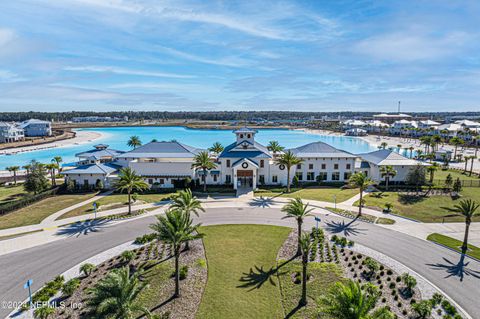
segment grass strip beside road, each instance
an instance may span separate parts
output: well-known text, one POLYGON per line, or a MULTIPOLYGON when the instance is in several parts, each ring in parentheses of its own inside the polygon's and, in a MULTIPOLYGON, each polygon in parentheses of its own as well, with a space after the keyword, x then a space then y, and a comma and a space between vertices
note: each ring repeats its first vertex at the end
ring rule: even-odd
POLYGON ((285 227, 258 225, 219 225, 202 227, 201 232, 205 234, 204 241, 208 266, 208 281, 197 316, 197 318, 206 318, 211 319, 222 318, 284 318, 277 276, 272 272, 276 265, 276 256, 279 249, 289 234, 290 229, 285 227))
POLYGON ((284 188, 276 188, 260 189, 257 191, 255 191, 255 196, 272 197, 278 197, 276 196, 291 198, 298 198, 321 201, 334 203, 334 197, 337 203, 345 201, 354 196, 358 194, 358 189, 343 189, 339 187, 333 187, 311 186, 313 187, 299 188, 292 188, 290 193, 286 193, 284 188))
MULTIPOLYGON (((433 234, 428 235, 427 240, 443 245, 452 249, 460 253, 461 253, 461 251, 462 241, 437 233, 433 233, 433 234)), ((480 248, 469 244, 468 246, 467 255, 476 258, 480 260, 480 248)))
POLYGON ((4 215, 0 217, 0 229, 4 229, 37 224, 39 223, 48 216, 58 211, 91 198, 97 194, 94 193, 89 193, 85 194, 70 194, 58 195, 46 198, 30 205, 4 215))

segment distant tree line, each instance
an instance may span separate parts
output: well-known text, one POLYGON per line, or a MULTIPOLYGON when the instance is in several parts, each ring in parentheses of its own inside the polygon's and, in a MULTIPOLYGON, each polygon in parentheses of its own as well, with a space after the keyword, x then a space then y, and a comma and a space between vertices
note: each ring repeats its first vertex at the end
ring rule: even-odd
MULTIPOLYGON (((82 111, 60 112, 41 112, 31 111, 29 112, 4 112, 0 113, 0 121, 23 121, 32 118, 44 120, 52 120, 58 122, 70 121, 75 117, 97 116, 104 117, 117 117, 122 118, 126 116, 131 120, 135 121, 146 120, 206 120, 229 121, 256 121, 261 120, 270 121, 293 120, 307 120, 313 118, 319 119, 324 116, 335 117, 341 116, 347 118, 366 116, 371 116, 379 112, 302 112, 280 111, 213 111, 201 112, 189 111, 179 112, 157 111, 136 111, 104 112, 82 111)), ((471 117, 480 117, 480 112, 443 112, 439 113, 427 112, 422 112, 414 113, 408 112, 414 116, 442 118, 454 116, 471 117)))

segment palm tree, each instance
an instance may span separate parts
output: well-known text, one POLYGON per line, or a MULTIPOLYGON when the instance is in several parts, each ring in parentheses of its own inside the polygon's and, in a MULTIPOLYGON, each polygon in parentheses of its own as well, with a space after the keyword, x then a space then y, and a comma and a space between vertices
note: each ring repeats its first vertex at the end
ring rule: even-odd
POLYGON ((465 231, 464 238, 462 246, 462 252, 464 255, 468 248, 468 238, 470 225, 473 217, 477 214, 476 211, 480 206, 480 203, 477 202, 470 199, 463 200, 458 204, 454 206, 453 211, 460 215, 465 216, 465 222, 466 226, 465 231))
POLYGON ((439 167, 437 162, 435 162, 431 165, 427 167, 427 171, 429 172, 430 176, 430 184, 432 184, 434 179, 435 172, 437 171, 439 167))
POLYGON ((157 239, 165 242, 169 244, 173 250, 175 261, 175 290, 174 297, 180 297, 179 284, 179 262, 181 245, 186 242, 203 237, 203 234, 198 233, 198 228, 201 224, 194 225, 189 213, 176 209, 169 209, 164 216, 161 215, 157 216, 157 223, 150 225, 150 227, 156 234, 157 239))
POLYGON ((383 142, 380 144, 380 148, 382 149, 386 149, 388 147, 388 143, 387 142, 383 142))
POLYGON ((54 308, 51 306, 46 305, 35 309, 34 313, 34 317, 40 319, 47 319, 52 315, 55 313, 55 308, 54 308))
POLYGON ((302 225, 305 217, 312 216, 311 213, 314 210, 308 208, 308 204, 304 204, 300 198, 296 198, 289 201, 289 203, 284 206, 281 210, 287 215, 282 218, 295 218, 297 222, 297 255, 301 255, 301 243, 302 225))
POLYGON ((17 171, 21 168, 18 166, 10 166, 6 168, 6 170, 12 173, 13 173, 14 183, 16 186, 17 182, 17 171))
POLYGON ((128 195, 128 213, 131 214, 131 195, 133 191, 142 191, 148 189, 148 184, 143 180, 141 176, 137 175, 130 167, 126 167, 121 169, 118 177, 119 177, 118 181, 114 185, 115 189, 121 192, 126 191, 128 195))
POLYGON ((193 213, 197 216, 199 216, 199 211, 204 212, 206 211, 202 206, 201 202, 193 195, 190 189, 188 189, 179 192, 172 197, 172 203, 170 207, 176 209, 180 210, 184 212, 193 213))
POLYGON ((456 159, 457 154, 457 150, 458 146, 462 145, 466 142, 464 140, 456 136, 449 140, 449 142, 455 147, 454 150, 454 154, 453 158, 456 159))
POLYGON ((477 156, 475 155, 473 155, 469 158, 471 158, 470 170, 469 171, 469 176, 471 176, 473 171, 473 165, 476 158, 477 160, 477 156))
POLYGON ((349 180, 349 184, 357 188, 359 188, 360 193, 359 210, 358 215, 357 217, 361 216, 362 212, 363 200, 363 193, 370 185, 374 184, 374 181, 369 178, 365 173, 361 172, 357 172, 351 176, 349 180))
POLYGON ((207 188, 207 170, 210 170, 216 167, 216 165, 213 160, 209 155, 207 151, 202 151, 195 155, 193 165, 192 163, 192 168, 196 169, 198 168, 203 170, 203 191, 206 192, 207 188))
POLYGON ((30 172, 32 166, 31 164, 27 164, 21 167, 26 170, 26 171, 27 176, 30 172))
POLYGON ((276 165, 283 165, 286 167, 287 171, 287 193, 291 192, 290 191, 291 180, 290 175, 291 168, 296 165, 300 164, 304 161, 302 159, 297 157, 292 151, 288 150, 288 151, 279 156, 275 161, 276 165))
POLYGON ((58 168, 59 171, 63 171, 62 170, 60 163, 64 161, 63 160, 61 156, 56 156, 51 160, 52 164, 53 162, 57 164, 58 168))
POLYGON ((300 303, 300 305, 304 306, 307 305, 307 268, 309 256, 311 250, 313 245, 311 239, 310 234, 308 234, 304 233, 301 237, 300 242, 300 246, 302 257, 302 293, 300 303))
POLYGON ((79 271, 85 275, 85 277, 88 277, 96 268, 97 267, 93 264, 89 263, 85 263, 80 266, 79 271))
POLYGON ((413 154, 414 148, 415 147, 411 146, 408 148, 410 152, 410 158, 413 158, 413 154))
POLYGON ((51 164, 46 164, 45 167, 50 173, 51 178, 51 182, 52 186, 56 186, 56 170, 58 167, 59 166, 55 163, 49 163, 51 164))
POLYGON ((209 152, 210 151, 216 154, 220 154, 224 149, 223 145, 219 142, 215 142, 212 146, 212 147, 209 148, 209 152))
POLYGON ((385 179, 386 190, 388 191, 388 189, 390 178, 394 178, 396 176, 397 172, 391 165, 386 165, 388 166, 381 166, 380 169, 381 176, 385 179))
POLYGON ((97 283, 90 291, 92 295, 88 300, 88 304, 95 316, 99 318, 111 318, 132 319, 136 317, 136 313, 140 311, 145 312, 149 312, 137 300, 140 293, 148 287, 147 283, 141 281, 142 272, 140 271, 131 274, 129 267, 123 267, 111 271, 108 275, 97 283))
POLYGON ((395 316, 388 308, 384 307, 374 310, 380 294, 375 286, 369 283, 362 286, 359 283, 349 279, 346 283, 338 282, 333 286, 328 295, 322 298, 323 304, 327 305, 323 310, 333 318, 340 319, 393 319, 395 316))
POLYGON ((142 143, 139 137, 135 135, 130 137, 127 143, 127 146, 132 147, 134 149, 142 145, 142 143))
POLYGON ((278 141, 270 141, 267 147, 267 149, 273 153, 274 155, 275 156, 277 152, 278 153, 284 150, 284 147, 280 145, 278 141))

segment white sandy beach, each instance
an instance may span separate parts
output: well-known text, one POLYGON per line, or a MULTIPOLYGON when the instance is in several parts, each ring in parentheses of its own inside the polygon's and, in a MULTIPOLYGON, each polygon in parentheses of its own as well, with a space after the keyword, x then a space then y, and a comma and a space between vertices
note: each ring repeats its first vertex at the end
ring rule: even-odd
POLYGON ((82 144, 86 143, 91 142, 104 136, 101 132, 85 131, 81 131, 76 131, 76 135, 74 138, 62 140, 44 144, 20 147, 16 148, 12 148, 0 150, 0 154, 13 154, 31 151, 47 149, 59 147, 64 146, 68 146, 82 144))

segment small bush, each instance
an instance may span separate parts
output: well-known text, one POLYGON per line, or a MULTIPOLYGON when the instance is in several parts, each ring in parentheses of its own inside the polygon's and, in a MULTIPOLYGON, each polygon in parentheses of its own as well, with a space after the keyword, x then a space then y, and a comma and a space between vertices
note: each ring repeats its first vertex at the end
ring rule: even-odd
POLYGON ((183 265, 180 269, 179 276, 180 280, 182 280, 186 279, 188 272, 188 267, 187 265, 183 265))
POLYGON ((62 294, 65 296, 71 296, 80 285, 80 280, 77 278, 73 278, 75 279, 72 279, 63 284, 62 289, 62 294))

